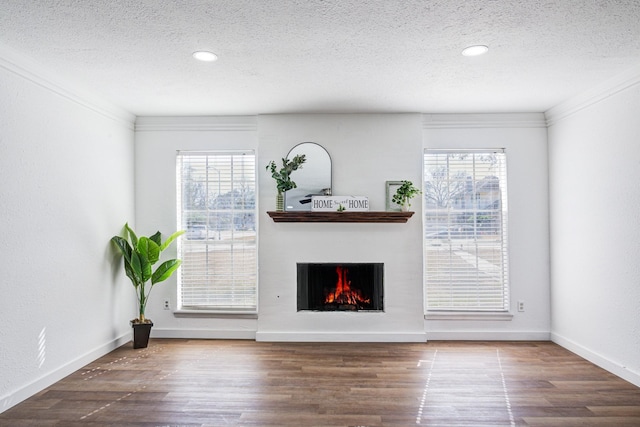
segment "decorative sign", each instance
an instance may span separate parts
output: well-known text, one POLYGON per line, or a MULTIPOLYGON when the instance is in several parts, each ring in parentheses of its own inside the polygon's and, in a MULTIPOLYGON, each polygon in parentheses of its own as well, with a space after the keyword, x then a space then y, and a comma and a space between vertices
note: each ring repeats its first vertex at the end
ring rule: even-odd
POLYGON ((336 212, 340 211, 359 212, 364 212, 369 211, 369 204, 368 197, 360 196, 312 196, 311 205, 311 212, 336 212))

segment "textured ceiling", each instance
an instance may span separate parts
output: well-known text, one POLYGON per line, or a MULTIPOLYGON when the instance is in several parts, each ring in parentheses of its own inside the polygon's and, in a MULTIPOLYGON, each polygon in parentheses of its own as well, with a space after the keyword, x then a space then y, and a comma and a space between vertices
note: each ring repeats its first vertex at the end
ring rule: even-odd
POLYGON ((102 94, 106 99, 136 115, 214 115, 307 112, 541 112, 612 77, 640 65, 640 0, 564 0, 548 1, 500 0, 167 0, 2 0, 0 7, 0 46, 34 60, 49 72, 102 94), (472 44, 486 44, 491 48, 487 55, 470 58, 461 56, 461 49, 472 44), (219 54, 218 62, 204 63, 193 60, 191 53, 202 48, 219 54))

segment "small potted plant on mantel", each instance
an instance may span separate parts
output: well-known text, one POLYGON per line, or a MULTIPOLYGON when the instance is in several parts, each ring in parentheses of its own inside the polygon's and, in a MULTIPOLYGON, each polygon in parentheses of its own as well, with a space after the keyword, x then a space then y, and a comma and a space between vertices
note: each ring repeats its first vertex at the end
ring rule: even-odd
POLYGON ((266 169, 271 172, 272 176, 276 181, 277 190, 276 211, 284 211, 284 198, 283 196, 284 192, 297 187, 296 183, 291 178, 291 173, 296 170, 302 168, 302 165, 306 160, 305 154, 297 155, 291 160, 284 158, 282 160, 283 167, 279 170, 277 170, 277 165, 272 159, 266 167, 266 169))
POLYGON ((404 213, 408 211, 411 205, 410 200, 417 195, 421 193, 419 189, 414 186, 412 182, 407 180, 403 180, 393 196, 392 199, 393 202, 401 206, 401 209, 404 213))
POLYGON ((153 272, 152 267, 159 260, 161 252, 165 249, 178 237, 185 231, 176 231, 163 242, 159 231, 148 237, 138 237, 128 224, 125 224, 124 237, 114 236, 110 239, 117 247, 123 256, 124 260, 124 270, 134 286, 138 302, 138 318, 131 320, 134 333, 133 348, 146 348, 153 323, 150 319, 145 318, 145 309, 149 296, 154 285, 166 280, 177 270, 181 263, 180 259, 173 259, 163 262, 153 272))

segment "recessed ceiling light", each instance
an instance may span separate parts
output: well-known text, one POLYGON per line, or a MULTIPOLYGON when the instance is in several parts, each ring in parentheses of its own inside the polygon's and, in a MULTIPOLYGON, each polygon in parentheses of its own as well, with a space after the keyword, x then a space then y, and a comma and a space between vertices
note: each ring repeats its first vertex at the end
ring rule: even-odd
POLYGON ((489 49, 488 46, 484 45, 474 45, 466 48, 462 51, 462 55, 465 56, 476 56, 481 55, 487 53, 489 49))
POLYGON ((192 54, 194 58, 201 61, 210 62, 216 61, 219 57, 217 55, 211 52, 207 51, 197 51, 192 54))

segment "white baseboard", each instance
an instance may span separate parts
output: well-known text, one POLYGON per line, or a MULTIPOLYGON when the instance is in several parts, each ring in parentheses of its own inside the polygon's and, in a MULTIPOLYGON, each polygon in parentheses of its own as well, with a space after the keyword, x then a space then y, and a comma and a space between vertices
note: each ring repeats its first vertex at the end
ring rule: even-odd
POLYGON ((587 360, 602 368, 639 387, 640 387, 640 373, 632 371, 626 367, 614 362, 607 358, 581 345, 556 333, 551 333, 551 341, 561 346, 587 360))
POLYGON ((174 329, 158 328, 154 327, 151 332, 151 338, 164 338, 187 339, 239 339, 243 340, 247 339, 251 340, 255 340, 256 336, 256 330, 220 330, 198 329, 174 329))
POLYGON ((5 411, 39 392, 90 363, 116 349, 131 340, 131 333, 129 332, 95 349, 88 352, 50 372, 30 383, 0 398, 0 413, 5 411))
POLYGON ((325 332, 263 332, 257 331, 255 337, 256 341, 275 342, 426 342, 426 335, 422 332, 407 333, 385 332, 379 332, 375 333, 369 332, 351 332, 347 333, 325 332))
POLYGON ((459 331, 427 331, 426 334, 428 340, 463 341, 550 341, 550 333, 545 331, 459 331))

